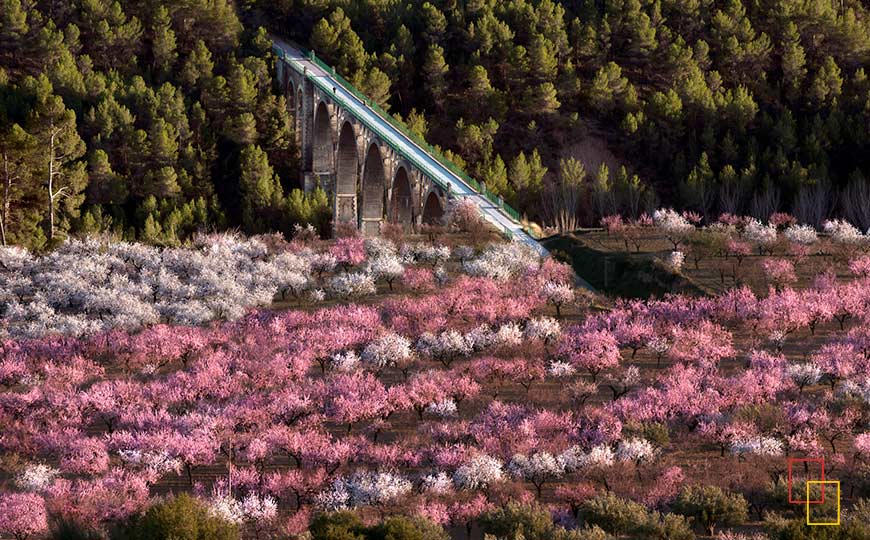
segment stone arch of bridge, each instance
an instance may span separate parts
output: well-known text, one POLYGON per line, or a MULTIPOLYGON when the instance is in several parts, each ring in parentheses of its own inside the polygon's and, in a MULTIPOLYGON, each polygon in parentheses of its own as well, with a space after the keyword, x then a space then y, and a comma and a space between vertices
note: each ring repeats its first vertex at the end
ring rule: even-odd
POLYGON ((363 171, 361 195, 362 200, 361 204, 362 230, 366 235, 376 235, 379 231, 379 227, 384 215, 385 170, 383 157, 377 142, 372 142, 368 146, 365 156, 363 171))
POLYGON ((332 171, 334 166, 333 161, 333 141, 329 109, 324 101, 320 101, 316 108, 314 118, 313 147, 313 162, 314 172, 320 173, 332 171))
POLYGON ((356 133, 351 122, 345 120, 340 130, 338 141, 336 168, 336 211, 335 218, 337 222, 348 223, 346 222, 356 223, 356 207, 358 184, 359 158, 356 133))
POLYGON ((423 209, 422 220, 424 224, 437 224, 441 222, 445 214, 441 199, 433 190, 426 198, 423 209))
POLYGON ((400 165, 397 169, 392 183, 390 209, 390 222, 408 226, 412 224, 414 215, 413 208, 413 201, 410 177, 406 168, 404 165, 400 165))

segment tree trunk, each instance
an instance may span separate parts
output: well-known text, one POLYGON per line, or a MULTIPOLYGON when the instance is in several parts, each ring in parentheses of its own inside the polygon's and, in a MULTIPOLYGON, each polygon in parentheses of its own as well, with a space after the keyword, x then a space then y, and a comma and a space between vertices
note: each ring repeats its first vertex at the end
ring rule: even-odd
POLYGON ((55 199, 54 184, 53 180, 56 173, 54 169, 55 165, 55 157, 54 153, 55 149, 55 142, 56 132, 52 124, 49 142, 49 155, 48 190, 48 203, 49 225, 48 237, 49 241, 54 239, 55 222, 54 217, 54 201, 55 199))
POLYGON ((7 245, 6 229, 10 205, 11 188, 12 184, 12 178, 9 171, 8 159, 8 155, 4 150, 3 154, 4 170, 3 203, 0 207, 0 241, 4 247, 7 245))

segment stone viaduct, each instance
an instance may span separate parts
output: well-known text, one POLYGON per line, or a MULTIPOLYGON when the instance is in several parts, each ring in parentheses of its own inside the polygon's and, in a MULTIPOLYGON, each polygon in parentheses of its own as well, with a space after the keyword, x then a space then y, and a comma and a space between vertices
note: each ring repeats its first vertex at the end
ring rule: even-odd
POLYGON ((277 58, 277 78, 284 92, 295 123, 295 131, 301 151, 302 175, 306 191, 319 186, 329 193, 337 225, 352 224, 368 236, 379 235, 384 223, 396 223, 410 231, 422 224, 437 222, 444 216, 450 199, 463 199, 477 206, 484 220, 508 238, 525 243, 543 256, 548 251, 526 232, 519 214, 481 184, 465 174, 433 148, 410 133, 387 113, 380 110, 312 52, 307 52, 273 35, 273 52, 277 58))
POLYGON ((382 223, 400 224, 408 231, 423 223, 433 223, 445 214, 448 193, 400 155, 377 134, 368 128, 350 111, 341 106, 330 93, 315 85, 306 75, 279 60, 278 65, 278 79, 282 85, 293 120, 301 155, 302 172, 306 191, 319 187, 327 191, 333 203, 336 223, 353 223, 367 236, 378 235, 382 223))

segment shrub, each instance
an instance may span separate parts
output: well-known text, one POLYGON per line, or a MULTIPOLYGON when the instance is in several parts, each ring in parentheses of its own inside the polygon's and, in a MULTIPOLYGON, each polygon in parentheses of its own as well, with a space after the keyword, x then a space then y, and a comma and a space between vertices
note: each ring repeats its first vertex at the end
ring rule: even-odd
POLYGON ((53 520, 50 536, 52 540, 102 540, 102 535, 97 531, 89 528, 72 520, 62 519, 53 520))
POLYGON ((441 526, 431 521, 421 518, 411 518, 399 516, 392 517, 368 530, 366 536, 367 540, 449 540, 450 536, 441 526))
POLYGON ((181 494, 163 502, 152 505, 143 515, 133 518, 126 524, 112 532, 112 540, 240 540, 239 530, 235 525, 213 516, 203 504, 187 494, 181 494))
POLYGON ((769 511, 782 511, 789 510, 787 483, 785 478, 780 478, 776 482, 770 481, 763 485, 750 488, 744 491, 750 509, 757 517, 760 521, 769 511))
POLYGON ((509 502, 505 507, 490 511, 482 515, 479 520, 480 527, 484 534, 490 534, 498 538, 512 539, 521 537, 525 540, 550 540, 556 532, 550 513, 545 509, 537 505, 524 504, 516 502, 509 502))
POLYGON ((748 516, 748 504, 742 495, 725 492, 721 488, 714 486, 687 486, 682 489, 673 505, 675 511, 686 516, 693 517, 712 536, 717 525, 738 525, 744 522, 748 516))
POLYGON ((321 513, 313 519, 309 529, 312 540, 365 540, 365 527, 359 518, 355 513, 347 511, 321 513))
POLYGON ((412 518, 401 516, 391 517, 374 526, 366 527, 355 513, 348 511, 340 511, 320 514, 314 518, 309 528, 311 540, 449 540, 449 535, 441 526, 424 518, 416 517, 412 518))
POLYGON ((666 447, 670 442, 668 426, 662 423, 646 423, 642 425, 641 433, 642 437, 653 443, 656 447, 661 448, 666 447))
POLYGON ((840 526, 833 527, 817 526, 807 526, 805 518, 790 520, 785 519, 775 514, 769 516, 764 522, 768 540, 865 540, 870 537, 870 504, 863 499, 858 501, 850 511, 843 513, 843 518, 840 526))
POLYGON ((689 520, 683 516, 675 514, 660 514, 656 512, 650 515, 645 523, 639 527, 639 531, 643 533, 646 538, 662 540, 693 540, 695 536, 692 531, 691 524, 689 520))
POLYGON ((610 540, 613 538, 598 526, 588 527, 589 528, 567 530, 562 528, 558 529, 553 536, 553 540, 610 540))
POLYGON ((555 525, 548 510, 538 504, 525 504, 513 501, 508 503, 504 508, 490 511, 482 515, 478 521, 485 539, 526 540, 612 540, 611 536, 598 526, 593 526, 570 530, 555 525))
POLYGON ((626 534, 636 531, 648 522, 649 518, 648 511, 643 505, 629 500, 623 499, 610 492, 597 496, 584 502, 580 509, 580 516, 587 525, 597 525, 607 532, 616 535, 626 534))

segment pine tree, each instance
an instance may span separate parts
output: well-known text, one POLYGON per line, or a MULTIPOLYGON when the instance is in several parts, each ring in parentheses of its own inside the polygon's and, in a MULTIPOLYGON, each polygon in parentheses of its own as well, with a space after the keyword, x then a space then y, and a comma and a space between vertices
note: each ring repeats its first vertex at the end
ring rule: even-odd
POLYGON ((144 181, 144 194, 156 196, 162 198, 169 198, 174 197, 180 194, 181 188, 178 182, 178 175, 174 167, 167 165, 150 170, 145 174, 144 181))
POLYGON ((544 179, 549 169, 542 164, 542 160, 537 148, 532 151, 530 158, 529 156, 530 178, 530 189, 541 191, 544 179))
POLYGON ((152 39, 151 43, 152 61, 152 66, 156 74, 161 78, 165 77, 169 72, 177 58, 176 43, 175 33, 171 27, 171 21, 168 10, 165 6, 160 6, 154 11, 152 25, 152 39))
POLYGON ((474 102, 481 103, 485 103, 488 98, 492 94, 493 90, 486 68, 480 65, 475 65, 469 70, 468 81, 468 98, 474 102))
POLYGON ((416 49, 412 35, 406 26, 402 23, 396 32, 393 43, 390 47, 390 52, 397 60, 397 72, 393 82, 395 96, 404 104, 413 102, 415 90, 415 76, 417 71, 417 67, 415 63, 416 49))
POLYGON ((368 97, 386 110, 389 110, 389 105, 391 82, 388 76, 376 66, 364 72, 360 72, 352 79, 357 87, 368 97))
POLYGON ((746 87, 741 85, 734 90, 728 90, 725 95, 726 106, 725 111, 733 126, 735 126, 738 133, 744 133, 758 112, 759 108, 753 97, 751 92, 746 87))
POLYGON ((496 195, 501 195, 506 201, 513 201, 515 194, 513 186, 509 185, 508 178, 507 168, 500 155, 496 154, 494 158, 485 171, 483 176, 487 189, 496 195))
POLYGON ((278 178, 274 173, 266 154, 259 146, 249 145, 242 149, 240 157, 240 165, 239 188, 241 199, 242 224, 247 232, 261 232, 268 230, 273 211, 280 206, 283 196, 283 192, 278 178))
POLYGON ((268 156, 270 163, 275 164, 276 170, 280 177, 289 178, 297 171, 298 163, 295 140, 291 118, 287 113, 287 106, 286 99, 282 96, 278 97, 270 96, 258 106, 257 131, 259 135, 258 143, 268 156))
POLYGON ((21 225, 20 215, 27 212, 27 208, 19 208, 28 194, 33 192, 32 168, 36 143, 35 139, 17 124, 14 123, 0 133, 0 160, 2 160, 0 174, 0 217, 0 242, 4 247, 14 238, 18 238, 21 225))
POLYGON ((423 30, 423 37, 427 44, 440 44, 447 27, 447 20, 443 13, 436 7, 429 2, 424 2, 420 8, 423 30))
POLYGON ((232 114, 251 113, 256 109, 258 92, 256 75, 240 63, 233 62, 230 67, 226 80, 227 96, 227 107, 232 114))
POLYGON ((809 93, 810 97, 814 103, 820 106, 837 98, 841 94, 843 81, 841 75, 841 71, 833 57, 827 56, 818 71, 812 83, 809 93))
POLYGON ((524 152, 520 152, 510 163, 509 168, 509 175, 511 182, 514 186, 519 194, 521 194, 528 189, 528 187, 531 181, 531 170, 524 152))
POLYGON ((223 135, 238 145, 241 146, 252 144, 257 140, 258 135, 256 121, 254 115, 249 112, 230 117, 225 123, 223 135))
POLYGON ((62 225, 67 226, 66 218, 77 216, 78 209, 83 199, 81 194, 88 182, 83 163, 77 160, 85 154, 85 144, 77 132, 75 113, 65 107, 61 98, 53 94, 51 83, 44 74, 37 79, 30 79, 26 82, 34 94, 36 104, 29 120, 30 132, 35 133, 38 140, 38 169, 46 191, 46 234, 49 241, 55 241, 59 217, 62 225))
POLYGON ((66 44, 60 44, 51 59, 45 72, 48 76, 55 93, 66 100, 71 107, 77 109, 85 98, 86 90, 84 76, 77 65, 76 60, 66 44))
POLYGON ((151 163, 155 166, 160 167, 175 164, 178 158, 178 133, 176 127, 159 117, 152 125, 149 132, 150 154, 151 163))
POLYGON ((533 40, 528 50, 529 62, 533 79, 537 84, 554 81, 556 77, 558 65, 558 61, 555 54, 555 46, 548 40, 542 36, 538 35, 533 40))
POLYGON ((211 78, 214 66, 212 59, 212 55, 204 41, 198 40, 189 54, 183 65, 179 76, 182 83, 191 88, 195 86, 200 80, 211 78))
POLYGON ((109 161, 108 153, 101 149, 97 149, 91 153, 89 160, 89 181, 86 192, 88 204, 122 204, 126 199, 128 194, 126 186, 122 178, 114 172, 109 161))
POLYGON ((629 84, 628 79, 622 76, 622 71, 619 65, 613 62, 609 62, 606 66, 602 67, 597 71, 592 83, 592 87, 589 91, 589 96, 590 104, 598 111, 602 113, 608 113, 612 111, 616 105, 617 99, 625 95, 628 91, 629 84))
POLYGON ((307 224, 311 224, 318 228, 321 232, 325 232, 328 228, 331 215, 328 196, 322 188, 317 188, 309 193, 305 193, 301 190, 297 189, 293 189, 288 196, 286 200, 286 206, 289 219, 292 223, 307 224))
POLYGON ((519 210, 525 213, 537 211, 543 189, 543 178, 547 170, 541 163, 539 154, 535 148, 530 159, 526 157, 525 152, 520 152, 511 162, 509 168, 509 178, 516 191, 515 200, 519 210))
POLYGON ((449 70, 449 67, 444 58, 444 49, 437 45, 431 45, 427 51, 424 63, 422 68, 427 90, 432 101, 440 110, 443 107, 447 86, 446 76, 449 70))
POLYGON ((339 45, 339 35, 336 29, 334 29, 327 18, 323 18, 316 23, 312 30, 310 41, 311 46, 315 53, 328 60, 334 57, 337 53, 339 45))
POLYGON ((154 218, 154 214, 149 213, 144 223, 142 233, 140 237, 143 241, 154 244, 158 244, 161 243, 163 232, 159 220, 154 218))
POLYGON ((2 65, 12 65, 15 58, 15 51, 20 49, 29 30, 29 26, 27 20, 27 11, 23 6, 21 0, 0 0, 0 57, 2 65))
POLYGON ((528 90, 525 99, 525 108, 528 113, 541 115, 553 113, 562 105, 558 99, 557 91, 553 83, 549 82, 545 82, 528 90))
POLYGON ((790 99, 795 99, 806 75, 806 70, 805 65, 806 61, 803 47, 801 46, 800 37, 797 27, 793 22, 788 22, 785 27, 782 40, 782 54, 781 67, 783 74, 783 81, 790 99))
POLYGON ((695 167, 691 170, 685 182, 682 187, 683 196, 687 204, 693 208, 701 212, 702 216, 707 216, 712 208, 717 192, 715 185, 715 178, 709 163, 707 153, 703 152, 700 157, 698 162, 695 167))
POLYGON ((560 165, 559 176, 562 183, 567 186, 582 186, 585 181, 587 174, 582 162, 572 157, 573 158, 564 158, 560 160, 560 165))
POLYGON ((361 40, 351 26, 351 22, 342 9, 338 6, 327 19, 322 19, 313 27, 310 39, 311 46, 315 53, 325 59, 340 73, 347 75, 353 74, 364 69, 366 65, 367 55, 361 40))
POLYGON ((406 123, 407 126, 410 131, 420 136, 420 138, 425 139, 428 133, 428 122, 424 114, 413 108, 409 113, 406 123))
MULTIPOLYGON (((606 164, 602 162, 596 175, 592 186, 594 199, 596 206, 597 214, 601 217, 617 213, 614 191, 608 168, 606 164)), ((622 166, 617 177, 627 174, 622 166)))

